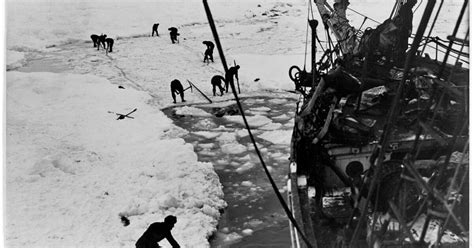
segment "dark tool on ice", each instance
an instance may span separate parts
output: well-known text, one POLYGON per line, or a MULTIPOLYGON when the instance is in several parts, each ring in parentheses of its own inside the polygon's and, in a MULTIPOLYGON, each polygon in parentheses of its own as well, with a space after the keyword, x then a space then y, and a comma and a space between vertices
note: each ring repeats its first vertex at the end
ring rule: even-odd
POLYGON ((182 91, 185 91, 189 89, 192 91, 190 92, 193 92, 192 88, 193 88, 190 82, 188 81, 189 86, 182 91))
POLYGON ((133 118, 135 117, 129 116, 129 115, 133 113, 138 109, 136 108, 130 112, 126 114, 122 114, 116 113, 117 116, 118 114, 117 120, 121 120, 127 118, 135 119, 133 118))
POLYGON ((208 97, 198 88, 189 80, 187 80, 190 85, 190 87, 194 87, 208 102, 209 100, 209 103, 212 103, 212 100, 208 97))

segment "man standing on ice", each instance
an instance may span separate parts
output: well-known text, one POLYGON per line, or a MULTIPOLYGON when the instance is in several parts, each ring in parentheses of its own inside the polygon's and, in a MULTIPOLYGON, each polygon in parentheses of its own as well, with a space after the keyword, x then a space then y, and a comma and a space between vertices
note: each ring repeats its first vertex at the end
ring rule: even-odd
POLYGON ((234 75, 238 81, 239 77, 238 79, 238 71, 240 68, 240 66, 239 65, 235 65, 237 66, 230 67, 226 73, 225 75, 226 85, 226 93, 228 92, 229 84, 234 82, 234 75))
POLYGON ((152 223, 139 239, 137 240, 136 245, 135 243, 136 248, 160 248, 158 242, 165 238, 166 238, 173 248, 180 248, 180 246, 177 242, 173 237, 171 233, 171 229, 173 228, 175 223, 177 222, 177 218, 172 215, 168 215, 170 216, 165 217, 164 222, 158 222, 152 223))

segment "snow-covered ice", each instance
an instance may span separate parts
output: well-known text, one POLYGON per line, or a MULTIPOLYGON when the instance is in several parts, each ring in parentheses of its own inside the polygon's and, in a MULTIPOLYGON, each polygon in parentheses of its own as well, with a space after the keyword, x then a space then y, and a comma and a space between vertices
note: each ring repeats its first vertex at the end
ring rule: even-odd
POLYGON ((101 245, 119 247, 130 247, 152 221, 161 221, 168 214, 178 215, 175 236, 181 243, 208 246, 207 238, 215 229, 219 215, 219 209, 224 208, 223 193, 217 176, 211 164, 198 162, 192 146, 184 143, 183 139, 166 137, 166 131, 173 123, 160 111, 145 103, 150 96, 143 92, 131 90, 123 91, 112 85, 105 79, 89 75, 46 73, 30 73, 8 72, 7 77, 7 113, 6 222, 6 244, 10 246, 71 246, 88 247, 101 245), (124 113, 137 107, 132 119, 117 120, 115 112, 124 113), (121 224, 119 216, 126 216, 131 222, 126 228, 121 224))

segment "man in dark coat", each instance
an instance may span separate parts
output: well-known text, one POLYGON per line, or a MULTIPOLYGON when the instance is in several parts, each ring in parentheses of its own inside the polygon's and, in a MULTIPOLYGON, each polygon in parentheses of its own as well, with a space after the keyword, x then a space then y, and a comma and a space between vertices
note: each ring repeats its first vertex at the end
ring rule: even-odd
POLYGON ((180 248, 180 246, 177 242, 173 237, 171 233, 171 229, 173 228, 175 223, 177 222, 177 217, 170 215, 164 219, 164 222, 158 222, 152 223, 139 239, 137 240, 136 245, 135 243, 136 248, 160 248, 158 242, 165 238, 166 238, 173 248, 180 248))
POLYGON ((156 35, 159 36, 158 31, 158 29, 159 23, 155 23, 154 25, 153 23, 152 30, 152 38, 154 35, 156 31, 156 35))
POLYGON ((173 103, 176 103, 176 94, 179 94, 181 97, 182 102, 185 102, 184 97, 184 90, 182 85, 179 80, 175 79, 171 82, 170 86, 171 88, 172 99, 173 97, 173 103))
POLYGON ((106 38, 105 41, 107 45, 106 50, 107 54, 109 52, 112 52, 112 48, 114 43, 114 40, 111 38, 106 38))
POLYGON ((170 32, 170 37, 173 44, 176 42, 179 43, 178 39, 176 38, 181 34, 178 33, 178 29, 175 27, 171 27, 168 29, 170 32))
POLYGON ((241 68, 239 67, 241 66, 237 65, 228 69, 228 70, 225 75, 226 85, 226 93, 228 92, 229 84, 234 82, 234 75, 238 81, 238 70, 241 68))
POLYGON ((95 34, 93 34, 90 36, 93 42, 93 46, 96 47, 98 42, 99 36, 95 34))
POLYGON ((214 46, 213 42, 209 41, 203 41, 202 43, 207 47, 204 54, 204 58, 203 62, 209 62, 209 59, 211 62, 215 62, 213 60, 213 52, 214 46))
POLYGON ((101 43, 103 47, 105 50, 106 48, 106 41, 107 35, 103 34, 102 34, 98 37, 97 50, 99 50, 101 43))
POLYGON ((216 96, 216 89, 217 87, 220 91, 222 96, 224 92, 224 89, 221 84, 222 82, 226 82, 225 78, 219 75, 216 75, 212 77, 211 82, 213 89, 213 95, 216 96))

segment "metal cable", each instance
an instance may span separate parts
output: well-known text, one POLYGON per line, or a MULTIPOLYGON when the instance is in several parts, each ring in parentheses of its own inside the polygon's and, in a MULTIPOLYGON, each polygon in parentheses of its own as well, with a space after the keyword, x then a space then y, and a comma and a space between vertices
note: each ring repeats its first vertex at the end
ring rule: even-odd
MULTIPOLYGON (((296 221, 287 205, 271 175, 265 163, 254 138, 249 125, 246 118, 238 96, 234 83, 231 80, 230 84, 233 93, 238 107, 249 135, 261 164, 266 174, 277 197, 279 201, 286 213, 289 219, 303 239, 308 248, 312 248, 313 246, 306 237, 296 221)), ((227 65, 225 61, 225 57, 222 48, 210 9, 208 5, 207 0, 203 0, 203 3, 206 13, 216 44, 222 62, 225 69, 227 73, 227 65)))

